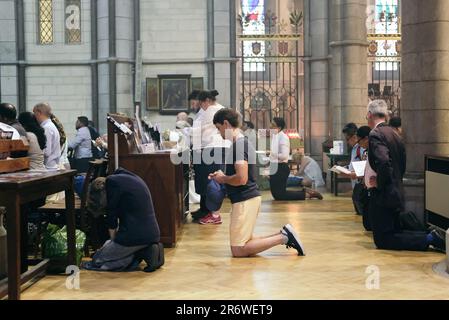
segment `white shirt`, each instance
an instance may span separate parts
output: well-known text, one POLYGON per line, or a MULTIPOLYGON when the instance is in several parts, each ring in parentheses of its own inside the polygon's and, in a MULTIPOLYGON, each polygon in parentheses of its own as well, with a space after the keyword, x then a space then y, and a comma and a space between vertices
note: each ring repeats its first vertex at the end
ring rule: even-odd
POLYGON ((282 131, 277 134, 273 135, 272 139, 271 140, 271 144, 270 161, 273 162, 284 163, 288 163, 290 152, 290 141, 288 136, 282 131))
POLYGON ((368 160, 367 158, 367 163, 365 169, 364 180, 365 184, 368 189, 377 187, 377 185, 376 180, 374 184, 370 182, 370 177, 374 177, 377 178, 377 176, 376 172, 372 169, 368 160))
POLYGON ((304 167, 304 173, 309 179, 314 181, 316 187, 320 187, 325 185, 325 182, 323 178, 322 171, 319 165, 313 158, 306 156, 304 157, 308 160, 308 164, 304 167))
POLYGON ((33 170, 39 170, 43 171, 46 170, 44 163, 44 153, 42 149, 41 149, 37 138, 35 134, 31 132, 27 132, 27 138, 29 142, 29 145, 28 156, 30 159, 30 169, 33 170))
POLYGON ((0 122, 0 128, 2 131, 13 132, 12 140, 20 140, 20 135, 18 131, 13 127, 4 123, 0 122))
POLYGON ((62 147, 60 160, 59 165, 60 163, 60 168, 65 169, 70 169, 70 163, 68 157, 68 147, 67 140, 62 147))
POLYGON ((225 107, 217 104, 209 106, 206 110, 202 109, 199 111, 193 125, 192 131, 193 145, 193 149, 196 150, 202 149, 208 147, 224 147, 229 146, 230 142, 223 139, 215 125, 213 124, 213 120, 216 113, 225 107))
POLYGON ((92 144, 92 139, 89 128, 87 127, 82 127, 77 130, 77 132, 75 138, 68 145, 68 147, 74 150, 75 150, 75 158, 77 159, 92 158, 92 152, 91 148, 92 144))
MULTIPOLYGON (((353 162, 357 161, 361 161, 362 155, 364 154, 365 150, 358 144, 357 144, 352 148, 351 155, 351 162, 348 167, 348 168, 352 173, 354 170, 352 163, 353 162), (357 157, 357 149, 360 148, 360 158, 357 157)), ((351 179, 352 188, 354 189, 358 179, 351 179)))
POLYGON ((56 127, 49 118, 41 123, 41 127, 45 130, 45 134, 47 139, 46 147, 44 151, 44 161, 45 167, 49 170, 57 170, 59 167, 59 163, 61 155, 60 136, 59 132, 56 127))

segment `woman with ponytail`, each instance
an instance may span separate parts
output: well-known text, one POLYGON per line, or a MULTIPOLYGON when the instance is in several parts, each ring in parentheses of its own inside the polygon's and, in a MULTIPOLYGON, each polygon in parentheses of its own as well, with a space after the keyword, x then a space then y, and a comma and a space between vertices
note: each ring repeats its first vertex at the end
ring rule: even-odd
POLYGON ((207 190, 209 182, 209 174, 224 169, 225 147, 229 146, 222 137, 213 123, 214 116, 220 110, 225 107, 217 103, 217 97, 219 94, 217 90, 201 91, 198 95, 199 104, 201 108, 194 122, 193 129, 193 146, 194 158, 193 156, 195 175, 195 189, 197 193, 201 195, 200 209, 192 214, 193 219, 198 221, 202 224, 220 224, 222 223, 219 211, 213 212, 206 206, 207 190), (204 161, 205 159, 210 161, 204 161))

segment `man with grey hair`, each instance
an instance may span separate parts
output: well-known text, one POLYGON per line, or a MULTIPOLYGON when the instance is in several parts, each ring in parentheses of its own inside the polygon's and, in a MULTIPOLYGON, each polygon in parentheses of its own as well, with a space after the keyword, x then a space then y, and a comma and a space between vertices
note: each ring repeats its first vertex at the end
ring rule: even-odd
POLYGON ((37 120, 41 126, 45 130, 45 134, 47 139, 46 147, 44 150, 44 163, 47 170, 58 170, 61 154, 60 135, 58 130, 51 120, 51 106, 47 103, 39 103, 33 108, 33 112, 37 120))
POLYGON ((369 136, 368 159, 365 174, 365 183, 369 192, 369 218, 373 233, 374 241, 378 249, 393 250, 402 250, 425 251, 431 246, 439 251, 445 251, 445 240, 434 230, 429 233, 422 231, 403 231, 400 226, 400 213, 404 208, 404 204, 402 180, 406 169, 406 150, 401 138, 386 122, 388 113, 388 108, 386 102, 382 100, 374 100, 368 106, 367 116, 368 124, 372 130, 369 136))
POLYGON ((187 123, 188 118, 188 114, 185 112, 181 112, 177 114, 177 120, 176 118, 177 123, 179 121, 186 121, 187 123))

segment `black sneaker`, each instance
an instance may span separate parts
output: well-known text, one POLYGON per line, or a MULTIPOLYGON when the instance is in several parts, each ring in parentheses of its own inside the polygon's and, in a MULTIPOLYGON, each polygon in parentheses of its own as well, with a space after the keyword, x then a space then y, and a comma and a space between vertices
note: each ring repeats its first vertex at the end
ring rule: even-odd
POLYGON ((193 212, 191 212, 191 214, 193 221, 198 221, 209 214, 209 211, 205 211, 201 209, 198 210, 193 212))
POLYGON ((305 252, 302 244, 300 239, 298 235, 294 229, 290 224, 288 224, 283 227, 283 229, 288 237, 287 248, 293 248, 297 250, 298 252, 298 256, 305 256, 305 252))
POLYGON ((446 251, 446 243, 445 238, 439 231, 434 229, 430 233, 432 236, 434 240, 433 241, 431 244, 434 249, 445 253, 446 251))

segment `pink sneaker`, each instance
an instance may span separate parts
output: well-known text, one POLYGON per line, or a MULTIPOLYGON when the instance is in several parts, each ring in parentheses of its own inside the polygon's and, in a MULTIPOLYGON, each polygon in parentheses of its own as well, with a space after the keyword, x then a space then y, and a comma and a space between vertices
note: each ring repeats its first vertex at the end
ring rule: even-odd
POLYGON ((219 215, 216 217, 214 217, 210 212, 208 215, 204 217, 199 220, 199 223, 203 225, 208 224, 222 224, 221 216, 219 215))

